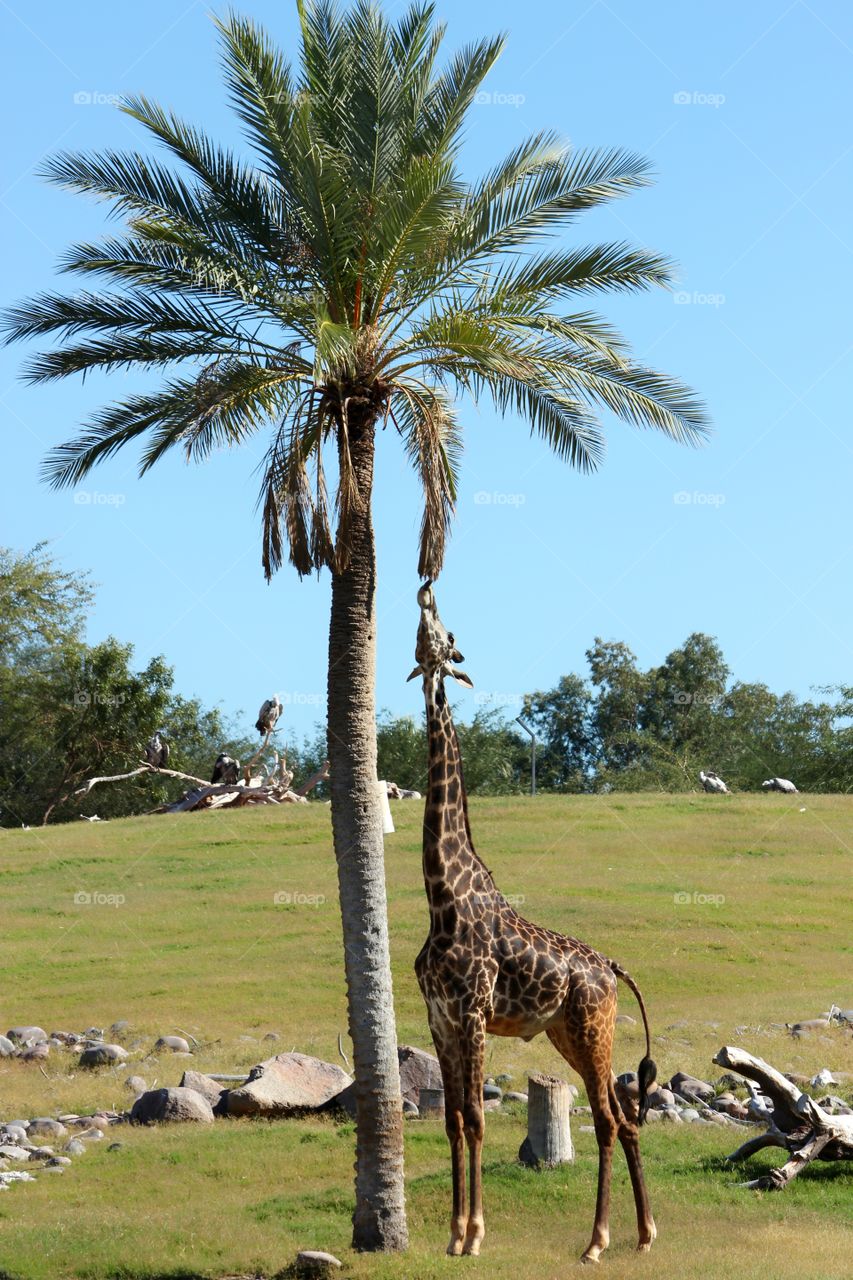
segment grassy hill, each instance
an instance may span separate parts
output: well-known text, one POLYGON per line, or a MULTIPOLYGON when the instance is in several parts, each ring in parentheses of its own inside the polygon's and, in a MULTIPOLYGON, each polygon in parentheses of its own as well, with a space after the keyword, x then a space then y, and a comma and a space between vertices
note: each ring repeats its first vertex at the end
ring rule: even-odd
MULTIPOLYGON (((128 1018, 145 1054, 157 1036, 181 1029, 201 1042, 193 1067, 236 1072, 275 1051, 294 1048, 337 1061, 337 1034, 346 1030, 339 917, 328 808, 312 807, 137 819, 0 834, 0 1030, 22 1022, 75 1031, 128 1018)), ((784 1070, 853 1072, 852 1036, 839 1030, 795 1041, 778 1024, 819 1014, 833 1001, 853 1007, 853 799, 824 796, 636 796, 495 798, 472 803, 474 839, 504 892, 524 898, 520 910, 539 922, 582 938, 625 964, 641 985, 649 1007, 661 1079, 680 1068, 707 1076, 719 1045, 736 1040, 784 1070)), ((66 1175, 11 1189, 0 1198, 0 1277, 176 1277, 275 1274, 303 1247, 329 1248, 346 1258, 346 1275, 425 1280, 473 1268, 443 1257, 449 1205, 449 1171, 442 1125, 417 1122, 406 1129, 412 1251, 403 1259, 358 1258, 348 1254, 352 1129, 323 1120, 270 1124, 220 1123, 213 1132, 122 1130, 120 1151, 92 1148, 66 1175)), ((846 1276, 853 1237, 853 1170, 823 1165, 776 1198, 744 1192, 714 1163, 734 1145, 729 1131, 655 1127, 643 1136, 659 1239, 651 1266, 670 1277, 846 1276)), ((587 1244, 594 1202, 594 1136, 579 1132, 576 1166, 553 1174, 533 1175, 513 1163, 525 1126, 519 1113, 489 1117, 486 1144, 487 1237, 479 1275, 519 1279, 563 1274, 587 1244)), ((385 843, 399 1040, 430 1047, 424 1009, 411 966, 428 926, 420 868, 420 804, 396 804, 397 833, 385 843)), ((0 1119, 128 1103, 121 1075, 77 1073, 55 1052, 42 1072, 33 1064, 0 1061, 0 1119)), ((637 1275, 630 1196, 623 1162, 617 1160, 611 1249, 604 1264, 612 1276, 637 1275)), ((489 1073, 509 1072, 521 1088, 530 1069, 565 1066, 542 1037, 528 1045, 494 1039, 487 1050, 489 1073)), ((636 1067, 643 1046, 638 1027, 619 1026, 616 1071, 636 1067)), ((150 1083, 174 1084, 186 1062, 161 1058, 132 1063, 150 1083)), ((634 1000, 623 990, 621 1008, 636 1017, 634 1000)))

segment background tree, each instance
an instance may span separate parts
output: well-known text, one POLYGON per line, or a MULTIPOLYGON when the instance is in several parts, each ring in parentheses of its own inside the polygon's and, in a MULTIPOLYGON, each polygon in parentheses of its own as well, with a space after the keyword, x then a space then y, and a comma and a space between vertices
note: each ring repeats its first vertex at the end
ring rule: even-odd
POLYGON ((589 771, 593 764, 592 696, 587 682, 578 675, 563 675, 553 690, 525 695, 521 717, 537 733, 537 786, 544 790, 565 791, 582 791, 587 789, 589 771))
POLYGON ((641 290, 671 282, 671 265, 657 254, 622 243, 540 249, 544 236, 559 233, 581 212, 648 184, 648 163, 622 150, 579 152, 546 132, 525 140, 481 180, 465 181, 458 164, 466 115, 503 46, 500 39, 478 40, 438 67, 442 35, 431 4, 415 3, 392 24, 369 0, 358 0, 346 14, 328 0, 299 0, 302 48, 296 73, 258 26, 234 16, 221 23, 226 81, 254 154, 247 163, 143 97, 124 106, 180 163, 180 172, 138 153, 56 156, 46 167, 54 182, 107 200, 126 223, 121 235, 71 249, 64 268, 112 282, 113 292, 38 296, 11 313, 8 329, 16 339, 55 333, 65 341, 31 361, 28 375, 37 382, 95 369, 178 367, 163 386, 102 410, 85 434, 56 450, 47 468, 53 484, 72 484, 129 441, 141 441, 143 473, 176 444, 192 459, 268 432, 262 491, 264 568, 269 576, 288 555, 301 575, 327 566, 332 576, 328 694, 328 741, 333 833, 338 869, 358 1110, 354 1244, 362 1248, 399 1248, 406 1244, 402 1167, 402 1123, 388 948, 381 826, 376 781, 375 666, 375 557, 371 502, 377 427, 390 424, 401 439, 425 492, 418 572, 438 576, 454 504, 460 436, 455 397, 469 395, 523 418, 564 460, 585 471, 600 463, 604 441, 600 409, 691 444, 706 430, 703 409, 685 386, 636 362, 614 328, 575 300, 585 293, 641 290))

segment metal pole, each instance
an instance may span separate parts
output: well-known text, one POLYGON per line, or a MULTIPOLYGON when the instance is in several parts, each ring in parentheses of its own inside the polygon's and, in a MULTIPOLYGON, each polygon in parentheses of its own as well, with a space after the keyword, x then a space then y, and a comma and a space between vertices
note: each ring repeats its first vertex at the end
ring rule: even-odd
POLYGON ((532 729, 518 716, 515 720, 531 738, 531 795, 536 796, 536 752, 537 740, 536 735, 532 729))

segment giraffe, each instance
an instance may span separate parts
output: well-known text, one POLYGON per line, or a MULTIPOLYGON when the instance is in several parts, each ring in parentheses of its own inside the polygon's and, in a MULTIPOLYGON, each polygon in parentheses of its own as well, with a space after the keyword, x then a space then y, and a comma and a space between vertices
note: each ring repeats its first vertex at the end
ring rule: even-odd
POLYGON ((609 1209, 612 1156, 617 1137, 626 1155, 636 1206, 640 1252, 648 1252, 656 1234, 642 1169, 638 1137, 648 1106, 647 1091, 656 1078, 645 1006, 637 985, 623 968, 579 940, 550 931, 525 920, 505 900, 473 846, 458 742, 444 685, 446 675, 472 689, 471 679, 454 664, 464 661, 439 617, 430 580, 417 592, 420 611, 415 667, 408 679, 423 678, 427 720, 429 775, 423 830, 423 870, 430 917, 429 935, 414 963, 444 1083, 446 1132, 450 1143, 452 1172, 451 1256, 478 1254, 485 1232, 482 1196, 481 1155, 484 1132, 483 1077, 486 1033, 530 1040, 542 1031, 583 1080, 592 1111, 599 1152, 598 1192, 592 1238, 580 1261, 594 1264, 609 1244, 609 1209), (611 1063, 619 978, 626 983, 638 1001, 645 1029, 646 1053, 638 1068, 640 1106, 636 1121, 624 1113, 617 1098, 611 1063), (466 1196, 465 1142, 469 1153, 470 1205, 466 1196))

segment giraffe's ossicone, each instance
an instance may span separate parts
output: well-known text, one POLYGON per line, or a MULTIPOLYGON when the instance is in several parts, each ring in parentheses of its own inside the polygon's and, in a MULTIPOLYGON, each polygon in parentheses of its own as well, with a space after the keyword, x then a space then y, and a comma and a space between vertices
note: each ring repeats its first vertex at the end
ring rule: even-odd
POLYGON ((581 1260, 594 1263, 609 1243, 609 1200, 613 1148, 618 1137, 627 1158, 636 1205, 640 1251, 648 1251, 656 1235, 641 1164, 637 1129, 647 1110, 647 1091, 655 1080, 646 1010, 638 987, 622 967, 578 940, 535 925, 518 914, 502 896, 473 846, 458 741, 444 684, 447 675, 472 688, 453 634, 447 631, 438 615, 432 583, 428 582, 417 592, 420 615, 416 647, 416 666, 409 678, 422 677, 426 705, 429 775, 423 827, 423 870, 430 917, 429 936, 414 962, 444 1082, 446 1126, 451 1148, 453 1197, 449 1254, 478 1254, 484 1234, 481 1169, 481 1153, 484 1130, 483 1069, 486 1033, 529 1039, 543 1031, 584 1081, 592 1112, 599 1151, 598 1193, 593 1234, 581 1260), (639 1002, 646 1036, 646 1052, 638 1071, 640 1105, 637 1117, 626 1115, 616 1095, 611 1059, 617 1003, 617 978, 626 982, 639 1002), (466 1185, 465 1142, 470 1156, 470 1200, 466 1185))

